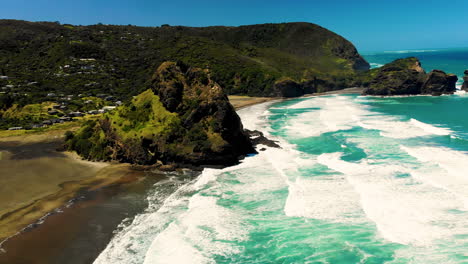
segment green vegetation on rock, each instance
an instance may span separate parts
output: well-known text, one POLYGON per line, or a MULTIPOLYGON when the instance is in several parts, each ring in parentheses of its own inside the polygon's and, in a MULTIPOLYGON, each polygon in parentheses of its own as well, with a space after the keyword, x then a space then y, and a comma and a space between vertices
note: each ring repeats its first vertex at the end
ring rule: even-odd
POLYGON ((419 60, 414 57, 408 57, 410 58, 399 59, 387 64, 380 68, 370 71, 365 75, 363 75, 363 83, 368 83, 368 87, 364 92, 364 94, 373 95, 406 95, 429 94, 435 95, 448 94, 452 93, 456 90, 455 85, 457 81, 457 77, 452 74, 446 74, 445 72, 438 70, 434 70, 427 74, 424 71, 419 60))
POLYGON ((220 86, 212 80, 209 71, 189 67, 181 63, 165 62, 158 69, 151 80, 151 88, 141 93, 125 104, 113 111, 105 114, 98 121, 88 121, 75 133, 67 133, 66 137, 68 149, 75 151, 86 159, 95 160, 115 160, 140 164, 154 164, 159 161, 166 163, 183 163, 196 165, 209 164, 227 165, 237 162, 239 156, 254 152, 251 142, 243 130, 241 122, 220 86))

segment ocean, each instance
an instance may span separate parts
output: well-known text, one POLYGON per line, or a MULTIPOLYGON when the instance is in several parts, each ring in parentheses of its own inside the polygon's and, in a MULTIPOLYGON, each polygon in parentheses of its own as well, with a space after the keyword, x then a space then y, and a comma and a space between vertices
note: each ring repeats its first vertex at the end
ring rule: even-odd
MULTIPOLYGON (((370 263, 468 263, 468 177, 466 170, 468 147, 468 94, 459 92, 448 96, 378 97, 351 95, 334 95, 304 98, 255 105, 238 111, 246 128, 261 130, 270 138, 279 141, 281 148, 259 147, 265 150, 246 158, 238 165, 222 169, 205 169, 199 177, 184 184, 164 200, 159 199, 162 183, 157 183, 148 197, 149 206, 145 211, 121 225, 111 241, 95 261, 96 264, 139 263, 329 263, 337 264, 370 263)), ((381 53, 382 60, 366 58, 373 63, 385 63, 393 54, 381 53)), ((424 68, 431 67, 428 59, 421 58, 424 68)), ((447 70, 439 63, 436 68, 447 70)), ((466 66, 454 72, 460 74, 466 66)))

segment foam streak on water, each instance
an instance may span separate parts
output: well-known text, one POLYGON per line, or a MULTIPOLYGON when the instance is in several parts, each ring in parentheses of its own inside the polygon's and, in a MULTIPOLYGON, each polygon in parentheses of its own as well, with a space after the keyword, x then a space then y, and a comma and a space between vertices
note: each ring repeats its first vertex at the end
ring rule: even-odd
MULTIPOLYGON (((146 212, 136 217, 130 225, 123 227, 94 263, 360 263, 467 263, 468 259, 468 178, 464 172, 468 159, 468 141, 464 140, 463 131, 468 132, 468 125, 446 125, 439 119, 432 121, 431 116, 414 115, 406 111, 398 111, 402 107, 436 107, 432 97, 400 98, 375 98, 341 95, 318 97, 257 105, 239 111, 245 127, 263 131, 267 137, 279 141, 281 149, 257 146, 266 150, 244 160, 238 165, 220 170, 206 169, 198 178, 188 182, 180 182, 176 191, 162 202, 158 197, 158 186, 149 198, 150 206, 146 212)), ((451 96, 439 100, 466 100, 462 96, 451 96)))

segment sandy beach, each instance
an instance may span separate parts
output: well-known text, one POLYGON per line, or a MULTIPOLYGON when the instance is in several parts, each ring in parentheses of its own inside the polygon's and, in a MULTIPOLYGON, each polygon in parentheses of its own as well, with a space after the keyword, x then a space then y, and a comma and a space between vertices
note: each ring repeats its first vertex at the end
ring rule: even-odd
POLYGON ((232 96, 228 96, 230 102, 234 107, 237 110, 241 109, 245 107, 257 104, 274 100, 278 100, 282 98, 270 97, 254 97, 246 96, 230 95, 232 96))

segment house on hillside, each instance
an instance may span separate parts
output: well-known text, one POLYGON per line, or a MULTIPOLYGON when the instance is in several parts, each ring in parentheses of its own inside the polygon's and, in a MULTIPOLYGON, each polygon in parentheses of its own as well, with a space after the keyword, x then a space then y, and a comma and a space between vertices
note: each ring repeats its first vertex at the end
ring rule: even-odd
POLYGON ((79 112, 70 112, 68 115, 71 117, 81 117, 85 115, 83 113, 78 111, 79 112))
POLYGON ((104 106, 101 110, 105 111, 103 112, 108 112, 115 109, 117 107, 115 106, 104 106))
POLYGON ((59 119, 63 121, 64 122, 68 122, 74 120, 72 118, 67 116, 68 117, 60 117, 59 119))
POLYGON ((51 119, 50 121, 54 124, 60 123, 64 123, 64 121, 60 119, 51 119))

